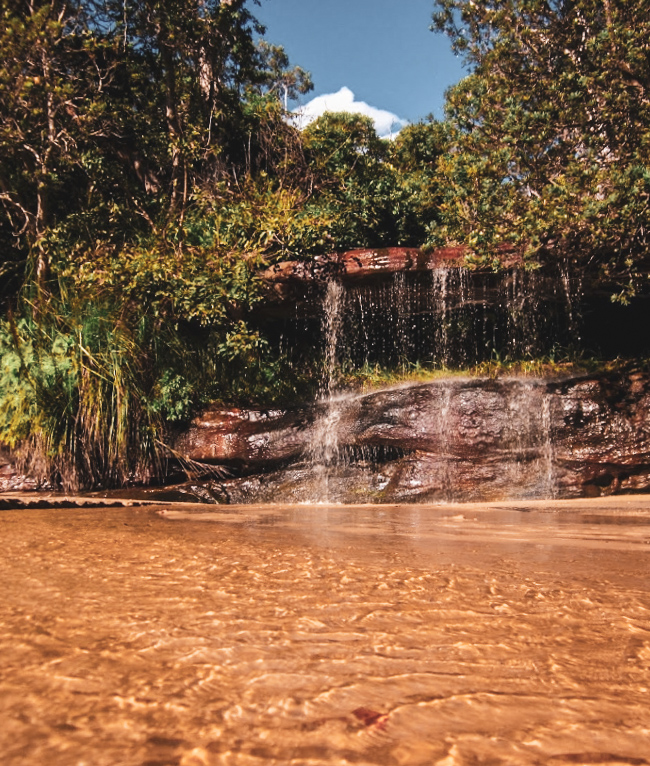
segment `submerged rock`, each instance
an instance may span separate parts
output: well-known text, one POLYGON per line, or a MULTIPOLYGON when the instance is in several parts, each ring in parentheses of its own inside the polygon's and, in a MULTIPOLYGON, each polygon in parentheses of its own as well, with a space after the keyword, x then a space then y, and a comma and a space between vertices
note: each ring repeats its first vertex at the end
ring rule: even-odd
POLYGON ((349 393, 296 411, 210 410, 195 420, 174 446, 189 460, 226 466, 234 477, 210 482, 214 495, 235 502, 317 502, 419 502, 544 497, 576 497, 650 490, 650 375, 636 374, 589 376, 565 380, 499 379, 444 379, 425 384, 404 385, 369 393, 349 393), (335 445, 325 465, 318 465, 313 440, 323 438, 322 424, 325 419, 331 431, 327 437, 335 445))

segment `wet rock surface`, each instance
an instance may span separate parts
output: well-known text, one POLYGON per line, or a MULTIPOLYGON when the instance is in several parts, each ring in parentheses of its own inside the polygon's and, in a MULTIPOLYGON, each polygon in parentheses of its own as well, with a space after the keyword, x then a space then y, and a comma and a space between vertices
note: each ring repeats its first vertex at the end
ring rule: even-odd
POLYGON ((299 456, 304 449, 306 434, 309 430, 311 414, 305 411, 222 409, 207 409, 192 422, 188 430, 179 436, 174 447, 188 459, 201 462, 231 464, 247 467, 277 463, 299 456))
MULTIPOLYGON (((502 250, 504 272, 497 276, 491 269, 467 269, 465 262, 467 248, 460 246, 446 246, 427 251, 406 247, 367 248, 316 256, 308 261, 288 261, 275 264, 267 269, 261 276, 267 288, 265 300, 256 307, 255 314, 287 316, 297 312, 302 315, 320 315, 323 293, 329 281, 336 280, 352 291, 370 290, 373 301, 381 300, 380 292, 406 281, 428 286, 427 279, 435 281, 448 280, 455 275, 459 283, 446 290, 451 303, 488 303, 494 306, 503 302, 504 293, 512 292, 512 282, 526 281, 526 274, 521 268, 521 258, 507 247, 502 250)), ((547 299, 565 301, 565 289, 557 275, 548 273, 544 279, 534 279, 538 300, 542 295, 547 299)), ((423 290, 434 295, 435 287, 430 285, 423 290)), ((416 311, 421 312, 423 308, 419 306, 416 311)), ((355 296, 352 303, 359 299, 355 296)))
MULTIPOLYGON (((336 277, 348 281, 371 278, 380 274, 390 274, 401 272, 427 271, 442 267, 463 267, 468 250, 465 246, 447 246, 425 251, 418 248, 406 247, 360 248, 348 251, 317 256, 310 261, 291 261, 281 262, 269 268, 262 276, 268 283, 278 285, 294 283, 303 283, 336 277)), ((521 265, 521 257, 515 252, 503 247, 502 252, 505 266, 521 265)))
POLYGON ((193 461, 224 465, 232 478, 208 482, 214 502, 299 501, 375 502, 477 500, 525 497, 581 497, 650 490, 650 377, 645 372, 546 381, 527 379, 447 379, 362 394, 344 394, 306 410, 268 412, 211 410, 195 421, 174 447, 193 461), (332 458, 326 466, 314 466, 312 444, 323 418, 330 421, 335 445, 332 458), (314 483, 315 467, 326 474, 326 498, 314 483))

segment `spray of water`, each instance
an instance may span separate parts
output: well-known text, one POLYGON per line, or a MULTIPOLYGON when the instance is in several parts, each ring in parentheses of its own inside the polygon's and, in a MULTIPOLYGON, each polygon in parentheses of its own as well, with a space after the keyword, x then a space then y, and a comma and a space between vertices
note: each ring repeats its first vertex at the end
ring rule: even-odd
POLYGON ((561 268, 560 277, 565 299, 568 328, 569 337, 572 343, 577 343, 580 339, 580 326, 582 318, 580 311, 580 305, 582 300, 583 282, 582 276, 578 273, 572 274, 568 264, 564 263, 561 268))
POLYGON ((551 398, 545 387, 534 381, 518 381, 509 392, 505 405, 507 414, 506 422, 507 428, 503 436, 503 441, 511 456, 504 468, 508 475, 510 484, 519 496, 530 498, 535 497, 554 497, 556 493, 556 482, 551 425, 551 398))

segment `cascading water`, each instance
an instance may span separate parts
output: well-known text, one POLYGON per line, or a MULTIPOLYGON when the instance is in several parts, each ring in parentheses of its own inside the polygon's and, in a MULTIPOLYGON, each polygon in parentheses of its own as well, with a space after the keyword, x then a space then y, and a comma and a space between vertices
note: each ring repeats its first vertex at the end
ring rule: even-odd
MULTIPOLYGON (((469 341, 474 332, 468 332, 467 312, 472 320, 474 319, 475 307, 470 294, 469 274, 466 269, 445 267, 432 270, 433 288, 431 294, 435 345, 434 362, 443 367, 467 364, 469 354, 469 341)), ((472 331, 475 323, 471 321, 472 331)))
POLYGON ((511 390, 506 396, 506 409, 505 428, 502 440, 505 449, 509 451, 509 458, 503 461, 512 489, 511 495, 525 497, 554 497, 556 492, 556 481, 551 426, 551 400, 545 388, 536 381, 516 380, 511 390))
POLYGON ((543 445, 541 459, 542 464, 544 468, 543 481, 540 494, 546 497, 555 498, 557 494, 557 479, 555 465, 555 454, 552 430, 552 415, 551 410, 552 402, 551 397, 548 392, 544 392, 542 400, 541 419, 541 432, 543 436, 543 445))
POLYGON ((338 386, 340 371, 338 355, 338 348, 342 325, 345 289, 339 281, 328 281, 323 307, 323 324, 325 344, 325 365, 322 392, 325 397, 330 399, 338 386))
POLYGON ((312 439, 309 445, 308 461, 312 472, 315 497, 311 499, 316 502, 328 502, 330 493, 329 486, 331 468, 339 461, 338 425, 341 417, 340 399, 336 395, 341 371, 338 356, 338 347, 342 324, 345 290, 339 281, 332 280, 328 282, 323 302, 322 325, 324 341, 324 368, 317 405, 319 413, 314 423, 312 439))
MULTIPOLYGON (((310 502, 329 502, 343 498, 346 479, 362 464, 380 474, 382 460, 395 459, 400 447, 367 445, 362 436, 352 434, 356 409, 363 406, 362 395, 341 390, 341 365, 352 368, 364 365, 406 369, 409 364, 423 361, 443 368, 468 365, 487 359, 498 349, 509 358, 539 355, 567 338, 577 331, 576 286, 564 271, 558 280, 537 272, 514 268, 496 275, 473 276, 466 268, 441 266, 424 273, 410 274, 402 272, 370 283, 346 285, 334 278, 327 283, 322 303, 323 373, 309 445, 305 453, 311 477, 310 502)), ((503 423, 492 447, 503 462, 492 480, 501 487, 507 478, 515 497, 554 496, 557 482, 551 433, 552 403, 542 382, 513 381, 504 387, 492 406, 503 414, 503 423)), ((457 379, 434 387, 440 398, 436 413, 437 425, 429 428, 429 438, 435 438, 437 459, 428 458, 432 497, 450 501, 459 497, 457 471, 463 472, 466 459, 461 442, 453 434, 472 414, 463 385, 470 388, 476 383, 461 384, 457 379)), ((389 473, 373 486, 378 490, 391 483, 389 473)))
POLYGON ((583 279, 580 273, 572 274, 567 264, 563 264, 560 270, 560 277, 566 303, 566 313, 568 333, 572 344, 577 344, 580 339, 580 326, 582 318, 580 311, 580 306, 582 297, 583 283, 583 279))
POLYGON ((451 416, 452 390, 453 384, 443 384, 440 393, 440 415, 435 428, 436 434, 439 440, 439 453, 443 459, 439 464, 437 478, 440 488, 440 499, 447 502, 454 502, 453 479, 453 457, 450 453, 450 447, 448 435, 453 424, 453 420, 451 416))
POLYGON ((352 368, 365 366, 395 369, 405 369, 414 364, 424 364, 442 368, 465 367, 494 358, 513 359, 549 355, 556 349, 569 347, 579 334, 579 283, 565 273, 554 275, 514 268, 497 273, 474 273, 457 266, 439 266, 428 271, 413 273, 400 272, 359 284, 352 283, 346 286, 347 297, 341 309, 345 331, 338 339, 338 357, 352 368))

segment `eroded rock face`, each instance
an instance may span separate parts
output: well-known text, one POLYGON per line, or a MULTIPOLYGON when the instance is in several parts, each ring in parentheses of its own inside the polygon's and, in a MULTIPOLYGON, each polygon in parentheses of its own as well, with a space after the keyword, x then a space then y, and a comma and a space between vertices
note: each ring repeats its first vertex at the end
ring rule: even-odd
MULTIPOLYGON (((336 279, 348 287, 375 284, 400 274, 413 276, 424 273, 432 273, 441 269, 460 269, 480 282, 481 298, 486 301, 485 282, 485 272, 469 271, 465 268, 465 258, 468 252, 467 248, 462 246, 448 246, 426 251, 416 248, 403 247, 365 248, 316 256, 308 261, 288 261, 275 264, 260 275, 268 287, 267 300, 257 308, 264 313, 272 313, 278 305, 299 303, 303 313, 319 312, 321 308, 322 288, 329 280, 336 279)), ((515 252, 505 247, 501 249, 503 266, 507 269, 521 264, 521 257, 515 252)))
POLYGON ((571 497, 586 494, 611 494, 623 491, 648 491, 650 487, 650 383, 647 375, 638 373, 620 377, 612 376, 550 385, 554 397, 553 437, 555 442, 554 459, 562 471, 561 495, 571 497))
MULTIPOLYGON (((270 282, 297 281, 301 282, 321 279, 335 276, 344 281, 353 281, 357 279, 364 279, 381 274, 389 274, 400 272, 427 271, 442 267, 462 267, 469 248, 462 246, 447 246, 425 251, 418 248, 400 247, 370 248, 361 248, 343 252, 316 256, 310 261, 296 261, 279 263, 268 269, 262 276, 270 282)), ((516 252, 504 246, 501 250, 504 267, 520 264, 522 259, 516 252)))
POLYGON ((208 409, 192 422, 188 430, 177 439, 174 448, 189 460, 212 464, 220 464, 248 469, 282 463, 300 456, 309 440, 313 415, 302 411, 222 409, 208 409))
POLYGON ((650 376, 637 374, 576 378, 562 381, 453 379, 393 388, 366 394, 348 394, 306 410, 265 412, 212 410, 203 414, 179 440, 175 447, 193 461, 224 465, 237 476, 215 484, 220 496, 235 502, 275 501, 284 502, 329 500, 339 502, 427 502, 439 500, 490 500, 521 497, 574 497, 650 490, 650 376), (323 423, 332 424, 327 436, 334 446, 328 453, 314 448, 314 442, 324 439, 323 423), (327 497, 322 496, 324 475, 327 497))

